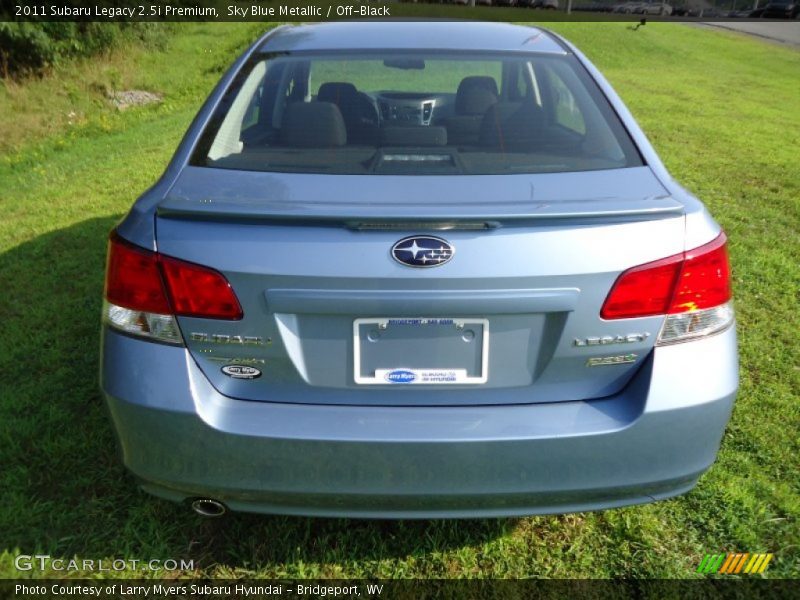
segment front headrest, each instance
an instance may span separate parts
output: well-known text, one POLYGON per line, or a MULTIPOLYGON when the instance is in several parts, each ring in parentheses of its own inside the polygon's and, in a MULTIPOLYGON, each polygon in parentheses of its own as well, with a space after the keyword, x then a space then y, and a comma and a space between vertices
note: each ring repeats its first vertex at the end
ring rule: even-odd
POLYGON ((284 142, 290 146, 301 147, 331 147, 342 146, 347 143, 346 127, 340 111, 336 105, 328 102, 315 101, 310 103, 299 102, 288 105, 285 113, 281 132, 284 142))
POLYGON ((498 96, 498 91, 496 82, 493 77, 485 76, 471 76, 463 79, 460 83, 456 94, 455 107, 456 114, 463 115, 483 115, 490 106, 497 102, 498 96))
POLYGON ((482 121, 479 139, 480 145, 506 151, 529 152, 534 150, 541 139, 544 122, 544 113, 541 107, 529 99, 521 103, 499 103, 492 106, 488 109, 482 121))
POLYGON ((342 82, 326 82, 321 85, 318 91, 317 100, 327 102, 331 102, 337 104, 343 99, 351 98, 358 94, 357 89, 352 83, 342 82))

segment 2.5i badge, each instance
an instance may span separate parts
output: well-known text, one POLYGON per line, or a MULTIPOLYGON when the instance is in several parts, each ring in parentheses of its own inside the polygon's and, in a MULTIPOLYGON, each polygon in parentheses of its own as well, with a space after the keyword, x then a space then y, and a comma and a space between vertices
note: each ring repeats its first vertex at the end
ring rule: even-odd
POLYGON ((259 369, 250 366, 240 365, 227 365, 221 368, 221 369, 224 374, 236 379, 254 379, 260 377, 262 373, 259 369))

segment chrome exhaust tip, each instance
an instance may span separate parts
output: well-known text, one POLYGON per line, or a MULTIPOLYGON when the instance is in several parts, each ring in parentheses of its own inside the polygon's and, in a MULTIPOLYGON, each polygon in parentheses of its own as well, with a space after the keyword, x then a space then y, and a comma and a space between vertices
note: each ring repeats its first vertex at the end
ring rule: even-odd
POLYGON ((227 511, 226 506, 222 503, 213 499, 203 498, 192 500, 191 507, 194 512, 201 516, 209 518, 222 517, 227 511))

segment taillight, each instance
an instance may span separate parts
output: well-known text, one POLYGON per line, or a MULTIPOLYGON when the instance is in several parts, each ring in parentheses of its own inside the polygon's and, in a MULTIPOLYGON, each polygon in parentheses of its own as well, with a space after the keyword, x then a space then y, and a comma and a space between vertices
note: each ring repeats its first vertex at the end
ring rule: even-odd
POLYGON ((722 232, 715 240, 698 248, 626 270, 618 277, 601 310, 601 318, 608 319, 634 318, 658 315, 668 315, 658 341, 663 344, 705 336, 723 329, 732 323, 730 269, 726 246, 726 236, 722 232))
POLYGON ((238 320, 242 318, 242 310, 237 298, 225 277, 215 270, 169 257, 159 255, 159 260, 173 310, 175 315, 215 319, 238 320))
POLYGON ((601 310, 601 318, 608 319, 632 318, 666 314, 672 302, 673 294, 683 258, 683 253, 629 269, 621 274, 612 288, 601 310))
POLYGON ((726 236, 722 232, 716 239, 707 244, 686 252, 673 298, 668 313, 673 314, 689 312, 715 307, 728 302, 731 298, 730 266, 726 246, 726 236))
POLYGON ((148 312, 167 314, 171 312, 159 270, 157 254, 126 242, 113 233, 109 240, 105 286, 105 297, 107 301, 122 307, 148 312))
POLYGON ((131 244, 121 238, 115 232, 110 236, 106 276, 104 317, 109 324, 125 332, 175 343, 183 342, 174 316, 188 316, 215 319, 237 320, 242 318, 242 310, 237 298, 224 276, 215 270, 162 255, 131 244))

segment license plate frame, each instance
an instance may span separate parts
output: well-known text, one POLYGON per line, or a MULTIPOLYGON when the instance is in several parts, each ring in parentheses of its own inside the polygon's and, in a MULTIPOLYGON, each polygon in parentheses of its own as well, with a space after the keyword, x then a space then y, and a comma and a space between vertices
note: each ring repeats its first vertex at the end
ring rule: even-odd
MULTIPOLYGON (((485 318, 469 317, 450 318, 428 317, 367 317, 353 319, 353 350, 354 380, 357 385, 478 385, 488 382, 489 352, 489 320, 485 318), (454 326, 454 336, 480 327, 480 340, 475 340, 480 346, 480 371, 477 375, 469 373, 469 368, 407 366, 403 364, 376 368, 371 376, 362 372, 362 349, 363 339, 361 333, 363 325, 372 325, 384 332, 390 327, 425 327, 429 325, 450 326, 454 326)), ((420 343, 426 342, 421 338, 420 343)))

